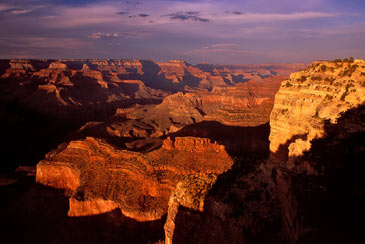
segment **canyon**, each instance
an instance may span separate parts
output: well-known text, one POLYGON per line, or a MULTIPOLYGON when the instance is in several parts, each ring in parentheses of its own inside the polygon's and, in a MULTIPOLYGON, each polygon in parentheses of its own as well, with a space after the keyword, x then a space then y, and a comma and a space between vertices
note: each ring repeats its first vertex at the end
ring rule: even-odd
MULTIPOLYGON (((279 81, 293 71, 304 68, 306 64, 273 64, 261 65, 223 66, 203 64, 194 66, 180 60, 172 60, 168 62, 157 62, 150 60, 96 59, 23 60, 18 59, 0 60, 0 117, 5 139, 1 143, 1 153, 8 159, 1 166, 4 171, 13 171, 18 165, 34 165, 43 158, 46 153, 57 147, 61 143, 76 138, 72 135, 81 127, 88 128, 93 125, 91 136, 96 134, 110 137, 126 135, 126 139, 122 139, 123 143, 131 141, 130 137, 145 137, 151 134, 159 135, 178 128, 201 118, 200 112, 194 114, 193 119, 185 118, 183 123, 179 124, 160 115, 156 126, 152 121, 143 122, 134 120, 129 120, 120 124, 120 117, 109 119, 124 109, 152 104, 159 104, 168 96, 178 92, 183 92, 187 98, 193 93, 200 97, 210 96, 213 104, 204 106, 211 106, 210 110, 217 108, 217 114, 212 114, 213 117, 226 116, 222 121, 228 121, 238 110, 230 111, 229 106, 236 101, 247 107, 253 105, 255 111, 252 116, 261 116, 259 105, 263 104, 262 109, 268 110, 273 103, 262 98, 273 99, 273 95, 278 88, 279 81), (224 94, 233 97, 226 100, 224 106, 218 103, 225 96, 217 94, 217 89, 228 89, 224 94), (250 80, 258 83, 259 90, 253 85, 248 88, 240 87, 250 80), (267 92, 259 95, 260 90, 269 83, 267 92), (16 153, 16 148, 20 146, 25 150, 23 154, 16 153), (131 128, 120 132, 112 127, 120 129, 126 127, 131 128), (112 124, 95 126, 100 122, 112 124), (247 96, 246 99, 236 99, 241 96, 247 96), (255 99, 254 95, 258 95, 261 99, 255 99), (271 85, 271 79, 277 81, 271 85)), ((153 111, 145 113, 143 109, 135 108, 137 116, 153 117, 153 111)), ((169 105, 161 105, 158 113, 162 113, 169 105)), ((267 112, 263 120, 268 120, 267 112)), ((192 110, 201 109, 190 106, 192 110)), ((238 123, 244 120, 240 117, 238 123)), ((234 119, 229 123, 236 123, 234 119)), ((149 119, 155 121, 156 117, 149 119)))
MULTIPOLYGON (((54 127, 45 127, 43 139, 51 132, 58 132, 63 135, 39 151, 29 164, 37 168, 18 168, 15 177, 4 177, 4 195, 10 199, 2 203, 6 218, 11 218, 7 233, 13 234, 18 221, 23 231, 39 242, 98 243, 103 241, 137 243, 336 243, 355 242, 361 239, 361 222, 365 214, 363 210, 365 184, 362 176, 364 156, 365 120, 365 60, 329 61, 317 61, 311 64, 216 65, 200 64, 194 66, 178 59, 164 63, 147 60, 2 60, 0 64, 0 76, 3 100, 17 110, 4 109, 5 125, 14 130, 10 123, 22 124, 14 113, 27 111, 23 120, 33 120, 35 113, 43 124, 48 119, 54 127), (28 227, 37 214, 41 217, 34 233, 28 227), (59 231, 41 235, 48 224, 59 231), (53 198, 47 210, 40 207, 53 198), (99 234, 92 233, 92 229, 100 230, 99 234), (50 221, 49 215, 58 216, 50 221), (357 212, 355 222, 351 216, 357 212)), ((20 131, 15 138, 34 137, 33 133, 20 131)))

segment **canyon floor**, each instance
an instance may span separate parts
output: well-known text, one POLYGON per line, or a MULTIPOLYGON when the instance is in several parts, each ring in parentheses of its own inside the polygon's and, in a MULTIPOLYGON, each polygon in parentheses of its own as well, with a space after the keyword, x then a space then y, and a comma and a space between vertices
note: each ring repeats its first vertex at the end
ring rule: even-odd
POLYGON ((173 60, 163 63, 150 60, 96 60, 0 60, 0 123, 3 136, 1 143, 0 190, 2 197, 0 209, 1 235, 5 243, 255 243, 362 243, 365 195, 364 169, 365 155, 365 60, 317 61, 311 64, 217 65, 202 64, 192 65, 180 60, 173 60))

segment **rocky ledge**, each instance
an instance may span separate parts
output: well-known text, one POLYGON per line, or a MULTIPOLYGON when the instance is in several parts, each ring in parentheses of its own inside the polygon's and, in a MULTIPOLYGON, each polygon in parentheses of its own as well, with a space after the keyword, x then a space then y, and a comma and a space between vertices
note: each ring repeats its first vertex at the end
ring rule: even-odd
POLYGON ((232 166, 233 161, 222 146, 201 138, 178 138, 165 140, 162 148, 146 154, 117 149, 104 141, 89 137, 81 141, 74 141, 62 145, 57 149, 47 154, 46 158, 37 165, 37 172, 36 181, 47 186, 68 190, 70 196, 68 216, 86 216, 100 214, 117 209, 121 210, 124 215, 139 221, 149 221, 159 219, 167 213, 168 200, 178 181, 187 175, 198 173, 223 173, 232 166))

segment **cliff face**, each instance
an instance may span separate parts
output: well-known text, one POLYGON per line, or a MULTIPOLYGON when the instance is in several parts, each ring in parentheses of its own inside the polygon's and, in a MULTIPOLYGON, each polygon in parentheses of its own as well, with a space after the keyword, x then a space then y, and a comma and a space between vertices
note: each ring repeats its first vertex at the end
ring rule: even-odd
POLYGON ((119 208, 124 215, 139 221, 149 221, 159 219, 167 212, 167 205, 168 199, 177 182, 186 175, 197 173, 220 173, 229 169, 233 163, 223 146, 211 143, 208 139, 186 137, 166 140, 161 149, 145 154, 123 150, 118 150, 109 144, 97 139, 91 138, 81 141, 73 141, 68 144, 63 145, 48 154, 45 159, 37 165, 37 182, 52 187, 71 190, 72 196, 69 201, 70 207, 68 216, 85 216, 105 213, 119 208))
MULTIPOLYGON (((129 106, 138 103, 140 104, 158 102, 171 93, 178 92, 208 91, 217 86, 228 86, 249 81, 252 78, 242 78, 252 74, 253 70, 257 69, 256 74, 259 78, 255 81, 260 81, 264 78, 278 77, 278 72, 269 70, 274 67, 267 66, 264 70, 257 66, 245 71, 241 69, 220 67, 205 70, 180 60, 172 60, 168 62, 160 63, 148 60, 61 60, 3 60, 0 65, 0 86, 4 99, 12 99, 42 113, 50 114, 58 118, 72 117, 76 113, 81 113, 90 117, 96 113, 108 114, 106 107, 112 108, 129 106)), ((306 66, 298 65, 298 69, 306 66)), ((291 66, 285 64, 280 67, 291 66)))
POLYGON ((165 231, 166 243, 348 243, 360 243, 364 241, 362 233, 363 225, 361 220, 365 215, 361 206, 365 201, 364 195, 365 183, 363 175, 365 155, 364 151, 365 123, 364 95, 365 89, 365 62, 361 59, 354 62, 315 62, 306 70, 292 74, 289 80, 283 81, 275 100, 270 119, 271 130, 270 135, 270 143, 271 157, 267 159, 242 158, 236 160, 233 168, 212 181, 205 176, 198 177, 198 180, 186 179, 180 182, 171 197, 165 231))
POLYGON ((198 92, 184 93, 180 92, 166 97, 161 104, 148 106, 138 106, 130 108, 122 108, 118 109, 113 119, 103 123, 90 123, 84 126, 81 130, 82 133, 101 133, 123 137, 139 137, 159 136, 174 133, 187 126, 204 121, 215 121, 224 125, 245 127, 250 126, 257 126, 267 123, 273 106, 274 97, 275 93, 279 88, 282 77, 266 79, 259 82, 252 81, 242 84, 238 84, 234 86, 216 87, 210 92, 198 92))
MULTIPOLYGON (((365 68, 365 62, 360 60, 355 63, 315 62, 308 68, 302 71, 292 74, 288 80, 282 82, 279 92, 276 94, 274 107, 270 119, 270 125, 271 129, 270 138, 270 149, 273 154, 282 158, 296 156, 301 156, 306 151, 310 149, 312 139, 324 137, 324 121, 329 119, 332 124, 340 117, 341 113, 357 106, 365 102, 365 78, 364 74, 365 68)), ((353 124, 347 126, 346 130, 357 130, 359 125, 353 124)))

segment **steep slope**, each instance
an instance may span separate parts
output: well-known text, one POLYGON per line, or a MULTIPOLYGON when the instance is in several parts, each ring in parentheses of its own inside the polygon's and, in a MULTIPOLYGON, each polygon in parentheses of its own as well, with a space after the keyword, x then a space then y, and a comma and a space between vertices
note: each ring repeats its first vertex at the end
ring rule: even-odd
MULTIPOLYGON (((292 74, 288 80, 283 82, 281 87, 275 98, 275 104, 270 119, 271 134, 270 135, 270 149, 274 155, 285 156, 283 157, 299 156, 311 146, 310 141, 324 136, 324 121, 329 120, 334 124, 342 113, 365 102, 365 62, 361 60, 357 60, 353 63, 345 62, 315 62, 308 68, 302 71, 292 74)), ((352 124, 345 129, 358 130, 360 125, 352 124)))
POLYGON ((236 161, 232 169, 218 177, 213 185, 211 178, 203 176, 192 179, 183 179, 171 196, 169 212, 165 226, 166 243, 354 243, 362 243, 364 239, 362 232, 364 226, 362 219, 365 214, 361 206, 365 201, 364 195, 365 183, 363 178, 365 154, 364 146, 365 136, 365 111, 364 107, 365 77, 365 60, 356 60, 352 62, 315 62, 307 70, 292 74, 290 79, 282 82, 282 86, 276 96, 270 120, 271 129, 270 136, 271 157, 267 159, 242 158, 236 161))
POLYGON ((364 105, 365 101, 365 60, 357 60, 353 62, 315 62, 306 70, 292 74, 288 81, 284 81, 275 99, 275 103, 271 118, 270 148, 272 155, 271 165, 277 165, 276 170, 278 190, 283 209, 283 213, 286 217, 283 226, 287 232, 289 241, 294 244, 299 241, 308 242, 312 239, 321 242, 325 240, 332 243, 357 242, 364 237, 353 235, 349 236, 350 232, 356 233, 360 225, 350 216, 356 213, 363 213, 359 208, 359 204, 365 200, 360 193, 365 186, 361 175, 355 172, 363 172, 365 129, 364 105), (312 199, 316 204, 306 199, 312 199))

